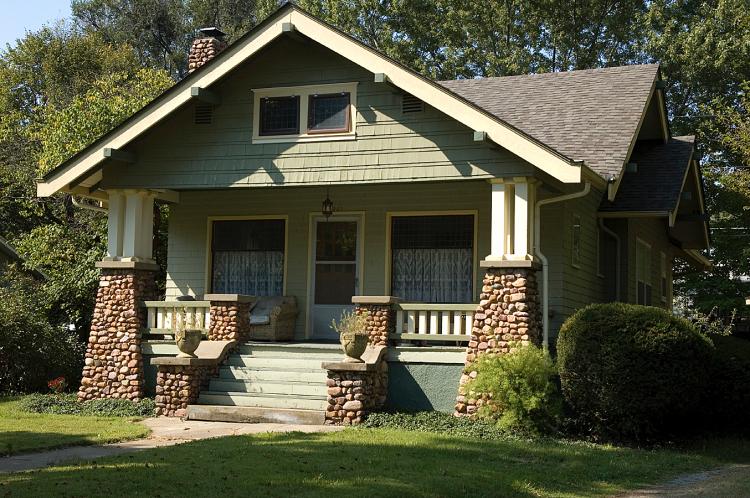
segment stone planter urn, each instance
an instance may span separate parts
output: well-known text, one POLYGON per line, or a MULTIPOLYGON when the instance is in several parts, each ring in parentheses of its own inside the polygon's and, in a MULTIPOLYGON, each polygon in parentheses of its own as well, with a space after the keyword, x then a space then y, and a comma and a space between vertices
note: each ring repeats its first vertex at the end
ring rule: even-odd
POLYGON ((364 361, 361 358, 367 348, 368 342, 368 336, 366 333, 358 332, 345 332, 340 334, 340 341, 346 357, 344 361, 352 363, 360 363, 364 361))
POLYGON ((180 353, 176 356, 183 357, 192 358, 196 357, 194 353, 198 347, 202 339, 202 330, 198 329, 178 329, 175 333, 175 341, 180 353))

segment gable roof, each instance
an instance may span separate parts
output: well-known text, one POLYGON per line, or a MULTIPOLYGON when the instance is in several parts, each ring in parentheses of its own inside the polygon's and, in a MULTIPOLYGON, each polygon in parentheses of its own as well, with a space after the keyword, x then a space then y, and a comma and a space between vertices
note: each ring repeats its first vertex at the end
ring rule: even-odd
POLYGON ((207 63, 165 92, 110 132, 45 175, 37 185, 37 195, 48 196, 62 190, 85 195, 92 195, 91 187, 100 180, 102 164, 108 156, 106 149, 122 149, 155 125, 193 99, 191 89, 208 88, 278 37, 286 33, 297 31, 375 74, 382 74, 389 83, 401 88, 473 130, 484 132, 489 139, 562 182, 579 183, 584 164, 569 157, 439 84, 402 65, 306 12, 293 4, 287 3, 253 29, 207 63))
POLYGON ((637 165, 637 172, 625 172, 616 197, 613 203, 604 198, 599 210, 603 212, 654 212, 671 213, 677 208, 686 175, 692 159, 695 143, 695 136, 672 137, 666 144, 659 141, 641 141, 636 145, 629 161, 637 165))
POLYGON ((586 165, 605 178, 620 175, 658 76, 659 65, 651 64, 530 75, 461 80, 439 81, 442 85, 571 158, 584 161, 586 165))

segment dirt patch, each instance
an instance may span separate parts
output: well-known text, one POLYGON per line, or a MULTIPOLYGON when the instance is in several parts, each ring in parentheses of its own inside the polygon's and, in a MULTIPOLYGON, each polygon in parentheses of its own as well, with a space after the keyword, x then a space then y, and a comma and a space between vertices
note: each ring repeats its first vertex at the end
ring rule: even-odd
POLYGON ((709 497, 713 498, 750 496, 750 464, 737 464, 703 472, 684 475, 666 483, 618 495, 618 498, 650 498, 659 497, 682 498, 709 497))

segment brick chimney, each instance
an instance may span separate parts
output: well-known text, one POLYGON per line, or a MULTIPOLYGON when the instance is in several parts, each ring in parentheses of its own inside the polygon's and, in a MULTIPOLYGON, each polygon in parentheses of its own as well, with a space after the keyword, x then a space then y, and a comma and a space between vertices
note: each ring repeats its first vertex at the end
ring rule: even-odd
POLYGON ((200 67, 213 58, 219 53, 226 48, 227 44, 224 40, 225 33, 215 27, 203 28, 199 30, 199 36, 194 40, 190 49, 188 61, 189 72, 193 72, 200 67))

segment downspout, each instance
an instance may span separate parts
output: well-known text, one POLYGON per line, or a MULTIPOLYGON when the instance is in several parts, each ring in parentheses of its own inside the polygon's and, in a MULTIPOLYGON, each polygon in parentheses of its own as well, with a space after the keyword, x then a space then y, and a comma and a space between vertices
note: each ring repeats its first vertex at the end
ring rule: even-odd
POLYGON ((599 217, 599 227, 614 239, 616 244, 616 273, 615 277, 616 287, 615 300, 620 302, 621 286, 621 240, 619 235, 604 224, 604 219, 599 217))
POLYGON ((548 260, 541 250, 541 207, 545 205, 566 201, 586 196, 590 192, 591 184, 587 180, 582 191, 545 199, 537 201, 535 205, 534 222, 534 249, 535 255, 542 264, 542 305, 543 337, 543 348, 546 350, 549 346, 549 267, 548 260))
POLYGON ((102 202, 99 202, 99 206, 83 203, 78 201, 75 196, 71 195, 72 203, 75 206, 79 208, 101 213, 108 213, 108 209, 103 207, 102 202))

